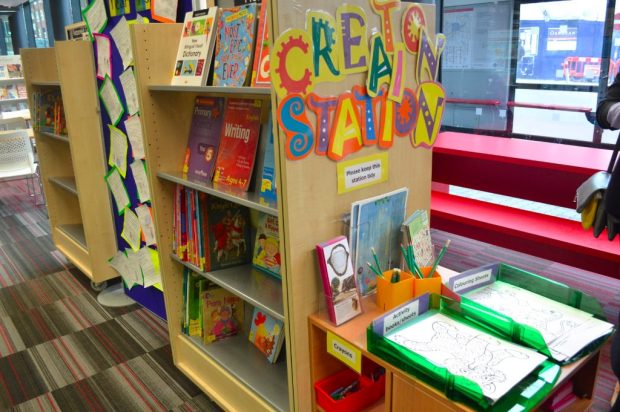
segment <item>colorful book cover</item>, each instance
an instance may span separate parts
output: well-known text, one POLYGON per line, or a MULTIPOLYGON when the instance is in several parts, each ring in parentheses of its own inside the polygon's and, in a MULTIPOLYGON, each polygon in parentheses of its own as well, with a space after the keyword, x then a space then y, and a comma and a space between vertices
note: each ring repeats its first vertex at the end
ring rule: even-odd
POLYGON ((281 266, 281 259, 279 245, 278 218, 264 213, 260 213, 258 223, 252 263, 255 267, 275 276, 281 278, 280 270, 281 266))
POLYGON ((420 267, 427 266, 432 266, 434 262, 434 250, 430 233, 430 226, 427 211, 421 209, 415 211, 412 215, 405 220, 402 228, 405 240, 405 243, 413 245, 414 255, 416 262, 420 267))
POLYGON ((405 218, 408 189, 403 188, 368 200, 360 203, 357 212, 357 238, 355 262, 354 266, 356 270, 359 292, 364 296, 374 292, 376 288, 376 279, 374 274, 365 262, 374 262, 372 251, 373 247, 379 260, 381 269, 386 270, 400 266, 401 225, 405 218))
POLYGON ((241 6, 222 9, 217 31, 217 40, 214 65, 214 78, 213 82, 215 86, 225 86, 240 87, 244 86, 249 82, 251 75, 252 56, 255 39, 257 4, 248 4, 241 6))
POLYGON ((208 243, 207 247, 209 252, 208 265, 205 265, 206 271, 212 271, 251 262, 251 234, 249 225, 250 219, 249 210, 245 207, 217 197, 209 196, 205 204, 206 217, 202 216, 208 221, 208 243))
POLYGON ((172 81, 172 85, 204 86, 206 84, 211 64, 216 37, 215 31, 219 17, 219 8, 215 7, 186 13, 183 25, 172 81))
POLYGON ((267 358, 271 363, 275 363, 281 350, 284 339, 284 326, 282 321, 276 319, 255 307, 253 314, 249 336, 249 341, 253 343, 267 358))
POLYGON ((190 336, 202 336, 202 327, 200 311, 200 288, 199 284, 201 280, 205 280, 201 276, 191 271, 187 271, 189 272, 187 279, 187 289, 186 304, 188 316, 187 333, 190 336))
POLYGON ((277 198, 276 173, 275 164, 275 154, 274 139, 271 120, 270 116, 264 135, 268 136, 267 142, 264 148, 263 156, 262 169, 260 181, 260 199, 269 203, 274 203, 277 198))
POLYGON ((244 303, 242 299, 228 291, 219 287, 205 290, 203 297, 203 304, 204 312, 203 317, 204 339, 205 345, 237 334, 242 327, 244 315, 244 303))
POLYGON ((269 0, 263 0, 260 7, 260 11, 258 23, 258 28, 254 56, 251 85, 257 87, 271 87, 270 74, 270 55, 269 32, 267 24, 267 10, 269 6, 269 0))
POLYGON ((187 177, 191 180, 195 180, 203 182, 210 182, 212 179, 215 162, 218 150, 223 121, 225 99, 222 97, 197 97, 195 103, 193 115, 188 142, 188 164, 187 177))
POLYGON ((255 99, 237 99, 229 98, 226 103, 221 140, 215 167, 213 182, 241 189, 247 192, 251 180, 260 133, 261 105, 261 100, 255 99))
POLYGON ((334 324, 339 325, 353 318, 361 313, 361 302, 351 259, 348 241, 344 235, 326 242, 316 245, 319 266, 330 319, 334 324))

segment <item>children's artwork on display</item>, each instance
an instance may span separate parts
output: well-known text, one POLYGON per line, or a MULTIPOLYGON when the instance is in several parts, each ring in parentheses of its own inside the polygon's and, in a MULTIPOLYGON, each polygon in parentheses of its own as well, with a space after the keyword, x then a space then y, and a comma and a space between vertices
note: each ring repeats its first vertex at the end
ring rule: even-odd
POLYGON ((149 10, 151 9, 151 0, 135 0, 136 11, 139 12, 149 10))
POLYGON ((109 76, 106 76, 99 90, 99 95, 102 102, 113 125, 115 126, 118 124, 124 113, 124 108, 118 92, 114 83, 109 76))
POLYGON ((93 33, 100 33, 104 30, 106 26, 108 21, 108 17, 105 5, 104 0, 93 0, 86 8, 82 10, 82 17, 86 24, 91 39, 93 39, 93 33))
POLYGON ((360 314, 362 310, 360 297, 358 292, 355 272, 353 268, 347 237, 341 236, 326 242, 316 245, 317 256, 323 284, 323 288, 327 303, 330 320, 338 326, 360 314))
POLYGON ((97 33, 94 34, 95 50, 97 66, 97 78, 103 80, 107 76, 112 78, 112 54, 110 37, 106 35, 97 33))
POLYGON ((376 289, 376 277, 367 264, 375 261, 375 254, 379 261, 379 265, 382 271, 398 267, 400 263, 401 225, 405 217, 408 192, 408 188, 402 188, 389 193, 355 203, 356 212, 352 212, 352 216, 357 215, 357 223, 351 222, 356 225, 355 233, 356 239, 355 243, 354 266, 357 277, 358 288, 363 296, 373 293, 376 289))
POLYGON ((499 280, 469 292, 463 296, 480 304, 512 318, 515 321, 533 327, 539 331, 549 348, 554 359, 563 361, 571 358, 589 343, 613 331, 613 324, 594 318, 591 314, 569 306, 505 282, 499 280))
POLYGON ((151 15, 154 20, 166 23, 175 23, 177 14, 178 0, 151 0, 151 15))
POLYGON ((115 26, 110 30, 110 34, 123 63, 123 71, 133 63, 133 55, 128 20, 123 16, 117 21, 115 26))
POLYGON ((387 339, 424 357, 435 365, 448 369, 450 373, 467 378, 479 385, 484 396, 495 402, 505 394, 543 362, 547 357, 532 350, 495 337, 466 325, 435 311, 431 310, 387 335, 387 339))
POLYGON ((130 13, 130 4, 129 0, 108 0, 108 5, 110 13, 110 17, 114 17, 130 13))
POLYGON ((255 3, 242 6, 222 9, 217 29, 218 37, 215 54, 214 71, 214 86, 231 86, 240 87, 245 85, 250 81, 252 66, 252 58, 256 28, 256 15, 257 7, 255 3))

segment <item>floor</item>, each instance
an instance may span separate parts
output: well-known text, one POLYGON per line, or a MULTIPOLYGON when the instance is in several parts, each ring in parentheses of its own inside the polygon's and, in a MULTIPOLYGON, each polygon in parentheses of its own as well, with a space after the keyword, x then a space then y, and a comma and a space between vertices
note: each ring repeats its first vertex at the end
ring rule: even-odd
MULTIPOLYGON (((85 277, 68 262, 52 245, 47 215, 43 207, 35 207, 27 193, 25 182, 0 182, 0 410, 31 411, 135 411, 149 410, 170 411, 216 411, 220 409, 173 366, 165 323, 138 305, 117 309, 105 308, 99 305, 85 277)), ((568 284, 597 297, 603 306, 608 319, 615 322, 620 309, 620 281, 439 231, 433 231, 433 241, 440 246, 449 238, 452 243, 442 262, 447 268, 465 270, 493 261, 502 261, 568 284)), ((609 365, 609 346, 603 349, 592 411, 608 411, 615 380, 609 365)))
POLYGON ((122 309, 105 308, 99 305, 86 277, 68 263, 52 244, 47 216, 43 207, 35 208, 23 182, 0 182, 0 410, 29 411, 215 411, 220 410, 204 394, 173 366, 166 324, 161 320, 136 304, 122 309))

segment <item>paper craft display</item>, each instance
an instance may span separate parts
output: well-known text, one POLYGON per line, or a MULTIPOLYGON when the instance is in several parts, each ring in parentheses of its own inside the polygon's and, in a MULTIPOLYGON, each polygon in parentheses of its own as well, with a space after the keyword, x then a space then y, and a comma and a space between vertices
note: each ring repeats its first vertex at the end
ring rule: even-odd
POLYGON ((108 126, 110 133, 110 150, 108 162, 109 165, 117 168, 123 178, 125 178, 127 169, 127 159, 128 145, 127 138, 121 130, 113 126, 109 125, 108 126))
POLYGON ((146 173, 146 167, 145 163, 141 160, 137 159, 130 165, 136 186, 138 197, 140 202, 143 203, 151 200, 150 189, 148 183, 148 179, 146 173))
POLYGON ((151 246, 156 244, 155 229, 152 216, 151 209, 148 205, 143 204, 135 209, 142 231, 144 241, 147 246, 151 246))
POLYGON ((126 18, 123 16, 118 21, 114 27, 110 31, 111 36, 122 60, 124 70, 133 63, 133 54, 131 46, 131 41, 128 22, 126 18))
POLYGON ((121 236, 135 252, 140 249, 141 227, 137 216, 131 209, 127 209, 124 214, 124 221, 121 236))
POLYGON ((143 276, 143 287, 151 287, 161 282, 161 275, 159 261, 159 255, 157 251, 147 247, 143 247, 135 254, 138 258, 143 276))
POLYGON ((132 157, 135 159, 145 159, 145 154, 143 140, 141 120, 139 114, 128 118, 124 121, 125 129, 127 132, 127 136, 131 144, 132 152, 132 157))
POLYGON ((99 95, 110 119, 113 125, 116 126, 124 114, 124 108, 117 90, 113 82, 109 76, 106 76, 99 90, 99 95))
POLYGON ((351 211, 351 222, 350 235, 354 268, 357 275, 358 288, 363 297, 376 291, 376 276, 368 266, 366 262, 374 262, 373 248, 380 263, 381 271, 400 266, 400 237, 401 225, 405 217, 408 192, 408 188, 402 188, 385 194, 353 203, 351 211))
POLYGON ((108 186, 113 196, 117 210, 119 216, 123 214, 126 208, 130 206, 131 204, 127 190, 124 184, 120 174, 117 168, 112 168, 106 176, 105 179, 108 186))
POLYGON ((151 0, 151 15, 154 20, 166 23, 176 23, 176 15, 178 4, 178 0, 151 0))
POLYGON ((130 67, 119 76, 119 80, 120 80, 127 107, 127 114, 131 116, 135 115, 139 110, 139 106, 137 90, 136 80, 134 75, 133 68, 130 67))
MULTIPOLYGON (((498 280, 492 283, 464 294, 464 296, 480 304, 510 317, 515 321, 532 327, 540 331, 554 359, 562 361, 572 358, 589 343, 612 332, 614 328, 612 324, 595 318, 591 314, 547 298, 516 286, 498 280)), ((459 282, 458 277, 453 282, 459 282)))
POLYGON ((330 320, 338 326, 358 315, 362 312, 360 296, 357 287, 355 272, 353 268, 347 237, 341 236, 326 242, 318 244, 316 248, 320 272, 330 320))
POLYGON ((103 79, 107 76, 112 77, 112 61, 111 46, 110 37, 103 34, 96 33, 92 36, 94 37, 97 61, 97 78, 103 79))
POLYGON ((91 39, 93 39, 93 33, 101 33, 105 28, 108 22, 108 18, 105 6, 104 0, 93 0, 86 8, 82 10, 82 16, 87 26, 91 39))
POLYGON ((547 358, 532 350, 495 337, 459 322, 434 310, 430 310, 414 320, 386 335, 385 338, 424 357, 437 366, 445 368, 452 374, 465 377, 479 385, 483 394, 494 403, 541 364, 547 358))
POLYGON ((109 260, 109 265, 118 272, 121 277, 129 290, 134 286, 142 284, 142 275, 139 266, 134 265, 125 252, 118 251, 116 255, 109 260))

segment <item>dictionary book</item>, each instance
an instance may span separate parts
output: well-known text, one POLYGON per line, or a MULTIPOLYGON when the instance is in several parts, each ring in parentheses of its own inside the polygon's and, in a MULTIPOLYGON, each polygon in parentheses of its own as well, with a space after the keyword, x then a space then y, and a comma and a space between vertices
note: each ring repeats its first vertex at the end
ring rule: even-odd
POLYGON ((172 81, 172 85, 201 86, 206 85, 211 64, 216 38, 216 31, 220 10, 216 7, 186 13, 181 35, 172 81))
POLYGON ((249 187, 255 160, 260 133, 261 105, 261 100, 255 99, 237 99, 231 98, 227 100, 225 109, 221 140, 215 167, 215 172, 213 180, 214 184, 221 184, 247 191, 249 187))
POLYGON ((223 121, 224 111, 224 103, 225 99, 222 97, 196 97, 188 144, 186 157, 187 161, 187 178, 193 181, 211 182, 216 158, 218 150, 223 121))

